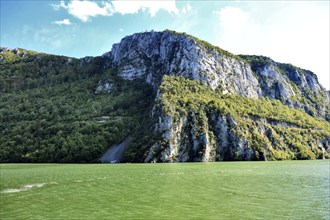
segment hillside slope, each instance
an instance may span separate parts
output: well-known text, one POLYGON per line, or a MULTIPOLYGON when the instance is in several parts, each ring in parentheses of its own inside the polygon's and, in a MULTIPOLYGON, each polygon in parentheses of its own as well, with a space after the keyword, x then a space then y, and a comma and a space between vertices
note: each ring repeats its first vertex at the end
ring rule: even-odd
POLYGON ((329 123, 321 119, 312 117, 301 111, 290 108, 277 101, 266 98, 248 98, 237 95, 222 95, 221 92, 216 92, 198 82, 186 79, 182 77, 165 76, 160 88, 161 94, 157 100, 153 113, 154 117, 158 119, 153 131, 158 138, 148 152, 144 162, 157 161, 167 162, 239 160, 272 160, 329 158, 330 132, 329 123))
POLYGON ((7 50, 0 54, 4 59, 0 63, 0 162, 96 162, 103 153, 111 146, 121 141, 147 123, 148 112, 155 97, 152 87, 141 81, 124 81, 110 69, 104 69, 102 58, 86 58, 80 60, 66 57, 42 54, 21 49, 7 50))
POLYGON ((120 143, 131 136, 130 142, 126 149, 124 161, 131 162, 152 162, 207 161, 238 160, 272 160, 329 158, 330 152, 329 93, 318 83, 316 75, 309 71, 287 64, 278 63, 266 57, 241 55, 237 56, 187 34, 167 30, 163 32, 144 32, 125 37, 120 43, 114 45, 111 51, 99 57, 87 57, 80 59, 50 55, 22 49, 0 48, 0 162, 96 162, 108 148, 120 143))

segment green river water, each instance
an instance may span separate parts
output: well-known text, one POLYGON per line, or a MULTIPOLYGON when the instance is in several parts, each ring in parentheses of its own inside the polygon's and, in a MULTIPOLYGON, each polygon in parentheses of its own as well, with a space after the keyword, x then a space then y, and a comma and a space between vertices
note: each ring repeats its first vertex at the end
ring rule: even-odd
POLYGON ((0 220, 33 219, 129 219, 330 219, 330 160, 311 161, 252 162, 187 163, 162 164, 0 164, 1 173, 0 186, 0 220))

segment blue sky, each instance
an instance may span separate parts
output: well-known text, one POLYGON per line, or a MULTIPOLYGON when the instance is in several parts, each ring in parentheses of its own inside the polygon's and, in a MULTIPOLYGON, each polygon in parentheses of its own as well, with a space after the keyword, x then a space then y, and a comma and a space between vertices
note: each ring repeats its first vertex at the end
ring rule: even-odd
POLYGON ((329 69, 329 9, 329 1, 214 1, 210 0, 206 1, 144 0, 146 1, 131 0, 127 1, 123 0, 116 1, 106 0, 97 1, 89 0, 42 1, 18 0, 1 0, 1 19, 0 40, 1 46, 13 48, 19 47, 47 53, 77 57, 92 56, 100 55, 110 50, 113 44, 118 42, 125 36, 138 32, 149 30, 161 31, 165 29, 186 32, 236 54, 251 54, 268 56, 277 61, 292 64, 312 71, 317 74, 321 84, 328 89, 330 88, 329 69))

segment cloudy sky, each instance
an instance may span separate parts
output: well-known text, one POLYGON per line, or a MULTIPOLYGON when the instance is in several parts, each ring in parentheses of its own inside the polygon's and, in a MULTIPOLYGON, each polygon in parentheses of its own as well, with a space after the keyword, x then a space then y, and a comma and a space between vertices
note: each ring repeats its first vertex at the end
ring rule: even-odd
POLYGON ((1 8, 1 25, 0 40, 1 46, 13 48, 19 47, 49 53, 76 57, 93 56, 100 55, 110 50, 113 43, 119 42, 121 38, 132 33, 153 30, 161 31, 166 29, 170 29, 181 32, 186 32, 236 54, 251 54, 268 56, 277 61, 292 64, 312 71, 317 74, 321 84, 329 90, 330 85, 329 72, 329 12, 330 8, 329 1, 211 1, 160 0, 156 1, 120 0, 116 1, 108 0, 95 1, 91 0, 60 0, 56 1, 0 0, 1 8))

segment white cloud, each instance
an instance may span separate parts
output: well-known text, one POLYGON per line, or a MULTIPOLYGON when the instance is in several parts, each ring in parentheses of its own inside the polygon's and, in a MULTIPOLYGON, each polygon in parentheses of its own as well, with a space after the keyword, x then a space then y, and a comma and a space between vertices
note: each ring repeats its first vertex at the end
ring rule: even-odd
POLYGON ((61 1, 59 6, 53 6, 54 9, 58 8, 56 7, 67 9, 68 13, 76 17, 81 20, 81 21, 86 22, 88 21, 90 17, 94 17, 99 15, 104 16, 109 16, 113 14, 113 10, 111 4, 107 3, 104 3, 102 8, 95 2, 85 0, 79 1, 81 0, 71 0, 67 5, 62 1, 61 1))
POLYGON ((160 10, 164 10, 170 13, 178 13, 179 11, 176 7, 175 0, 159 1, 151 0, 147 1, 133 0, 118 0, 105 2, 101 2, 100 5, 96 2, 88 0, 72 0, 66 5, 63 0, 58 4, 51 4, 54 10, 58 10, 62 8, 67 9, 68 13, 74 16, 84 22, 87 22, 91 17, 102 16, 111 16, 116 13, 123 14, 134 14, 140 11, 147 11, 151 17, 155 16, 160 10))
POLYGON ((251 22, 250 14, 238 8, 228 6, 222 9, 219 12, 215 12, 219 15, 220 25, 223 32, 226 36, 225 37, 231 40, 239 40, 248 30, 247 31, 247 26, 251 25, 252 21, 251 22))
POLYGON ((52 23, 59 25, 59 26, 66 25, 66 26, 71 25, 71 23, 69 19, 65 19, 61 20, 55 21, 52 23))
POLYGON ((65 4, 63 0, 62 1, 61 0, 59 4, 50 4, 53 9, 57 11, 61 9, 61 8, 65 8, 65 4))
POLYGON ((151 17, 155 16, 158 12, 158 11, 162 9, 170 13, 178 13, 178 8, 177 10, 175 2, 174 0, 162 1, 142 1, 136 0, 132 1, 122 0, 120 1, 112 1, 113 8, 116 13, 125 14, 132 14, 137 13, 141 10, 143 11, 147 10, 151 17))
POLYGON ((225 28, 232 28, 234 25, 234 28, 242 28, 242 27, 248 20, 250 16, 248 13, 238 8, 229 6, 224 8, 223 8, 218 12, 220 20, 221 25, 225 26, 225 28))
POLYGON ((327 8, 322 4, 316 3, 310 2, 302 2, 257 4, 245 5, 244 9, 235 7, 226 7, 216 12, 218 19, 216 27, 215 43, 227 50, 237 54, 252 54, 269 56, 276 61, 280 62, 291 63, 302 68, 311 70, 318 75, 319 82, 328 89, 330 88, 329 71, 329 14, 327 8))
POLYGON ((184 14, 189 13, 192 9, 191 5, 189 3, 185 3, 187 4, 182 8, 181 12, 184 14))

